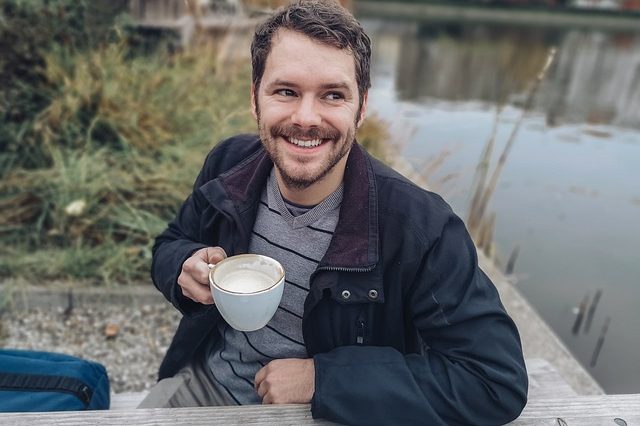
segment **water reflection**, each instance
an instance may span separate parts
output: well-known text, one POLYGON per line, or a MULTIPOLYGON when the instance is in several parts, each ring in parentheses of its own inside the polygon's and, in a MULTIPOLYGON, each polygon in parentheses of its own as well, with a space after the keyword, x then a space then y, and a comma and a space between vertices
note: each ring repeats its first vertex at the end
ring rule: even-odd
POLYGON ((364 21, 374 44, 369 110, 386 119, 402 153, 421 171, 427 159, 439 159, 447 153, 434 180, 457 177, 438 188, 461 216, 465 218, 473 174, 483 147, 497 122, 496 142, 503 145, 520 116, 527 89, 544 62, 551 45, 558 48, 556 59, 536 95, 534 109, 524 120, 490 207, 497 215, 495 239, 504 262, 514 247, 521 247, 516 267, 521 291, 588 370, 609 393, 636 393, 640 391, 640 372, 635 354, 640 353, 640 324, 637 247, 640 236, 640 167, 640 32, 632 33, 552 29, 483 24, 388 22, 381 19, 364 21), (600 293, 598 307, 588 320, 590 326, 577 333, 572 332, 580 305, 595 298, 600 293), (598 365, 592 365, 601 329, 608 328, 605 344, 598 349, 598 365), (505 105, 496 121, 497 105, 505 105))
POLYGON ((406 25, 396 36, 400 37, 397 54, 396 89, 402 100, 415 100, 431 97, 443 100, 477 100, 492 103, 520 103, 527 86, 533 80, 548 54, 550 46, 557 46, 558 52, 555 63, 539 91, 534 108, 545 112, 547 124, 553 126, 563 123, 598 123, 640 129, 640 34, 591 32, 578 30, 564 32, 557 30, 534 31, 530 28, 516 27, 432 23, 406 25))

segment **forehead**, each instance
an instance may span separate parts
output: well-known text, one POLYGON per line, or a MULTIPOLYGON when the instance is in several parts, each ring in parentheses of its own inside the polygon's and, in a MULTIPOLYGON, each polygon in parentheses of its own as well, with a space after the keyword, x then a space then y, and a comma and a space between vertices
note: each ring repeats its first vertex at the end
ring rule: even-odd
POLYGON ((357 86, 356 79, 354 58, 350 50, 338 48, 313 39, 301 33, 292 30, 280 29, 274 35, 270 52, 266 60, 263 80, 278 79, 301 79, 307 82, 317 81, 321 80, 325 83, 330 83, 334 80, 340 80, 350 85, 357 86))

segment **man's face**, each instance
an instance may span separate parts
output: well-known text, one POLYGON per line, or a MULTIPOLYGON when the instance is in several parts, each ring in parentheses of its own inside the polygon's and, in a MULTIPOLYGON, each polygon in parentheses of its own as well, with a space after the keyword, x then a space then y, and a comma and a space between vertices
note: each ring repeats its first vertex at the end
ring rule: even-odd
POLYGON ((259 88, 252 87, 252 103, 254 115, 257 119, 262 142, 276 166, 277 171, 284 184, 291 189, 306 189, 319 182, 342 179, 346 162, 346 157, 353 143, 356 129, 363 117, 366 107, 366 95, 361 109, 359 106, 359 96, 355 74, 354 57, 347 51, 320 43, 300 33, 281 29, 274 35, 271 52, 267 58, 264 72, 259 88))

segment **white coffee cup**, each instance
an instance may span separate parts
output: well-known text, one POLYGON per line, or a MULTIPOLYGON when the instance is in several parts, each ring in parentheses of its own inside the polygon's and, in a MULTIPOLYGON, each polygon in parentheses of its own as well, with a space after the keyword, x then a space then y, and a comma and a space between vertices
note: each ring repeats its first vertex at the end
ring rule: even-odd
POLYGON ((210 265, 209 280, 214 302, 222 316, 230 326, 239 331, 255 331, 265 326, 273 316, 279 305, 283 293, 285 277, 284 269, 280 263, 270 257, 254 254, 245 254, 228 257, 214 265, 210 265))

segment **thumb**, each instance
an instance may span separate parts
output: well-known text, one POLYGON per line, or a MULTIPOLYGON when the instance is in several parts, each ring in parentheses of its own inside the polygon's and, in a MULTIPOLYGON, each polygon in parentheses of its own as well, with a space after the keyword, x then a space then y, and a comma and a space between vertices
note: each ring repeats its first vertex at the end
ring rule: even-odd
POLYGON ((224 249, 220 247, 206 247, 204 255, 204 261, 210 264, 215 264, 219 262, 227 257, 227 255, 224 249))

